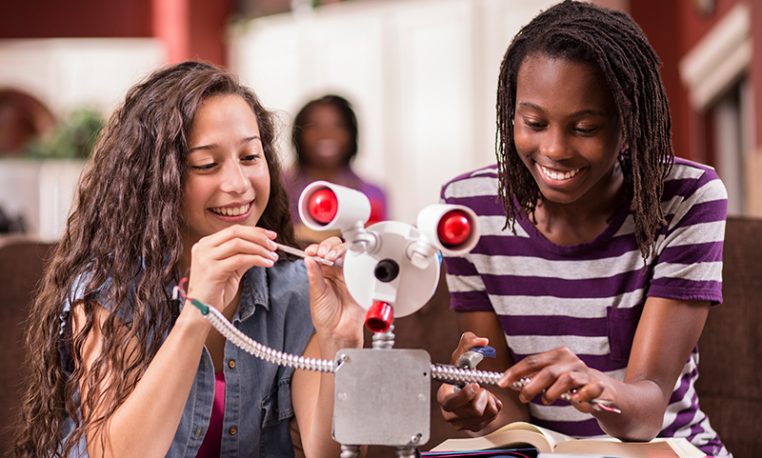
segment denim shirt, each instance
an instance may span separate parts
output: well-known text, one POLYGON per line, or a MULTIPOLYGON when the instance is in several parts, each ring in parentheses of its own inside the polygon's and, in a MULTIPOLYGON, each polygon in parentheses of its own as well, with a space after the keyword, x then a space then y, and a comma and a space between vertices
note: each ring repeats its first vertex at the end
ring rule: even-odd
MULTIPOLYGON (((294 414, 291 398, 291 378, 294 370, 265 362, 226 342, 224 351, 225 403, 220 457, 250 456, 255 457, 293 457, 288 421, 294 414)), ((309 306, 309 288, 303 261, 280 262, 270 268, 253 267, 243 276, 240 304, 232 322, 242 332, 256 341, 274 349, 293 354, 302 354, 313 332, 309 306)), ((196 457, 209 425, 214 397, 215 375, 210 353, 204 348, 190 393, 167 457, 196 457)), ((87 456, 84 440, 78 444, 70 456, 87 456)), ((69 436, 75 422, 69 417, 62 428, 63 437, 69 436)), ((70 307, 65 307, 61 322, 65 321, 70 307)))

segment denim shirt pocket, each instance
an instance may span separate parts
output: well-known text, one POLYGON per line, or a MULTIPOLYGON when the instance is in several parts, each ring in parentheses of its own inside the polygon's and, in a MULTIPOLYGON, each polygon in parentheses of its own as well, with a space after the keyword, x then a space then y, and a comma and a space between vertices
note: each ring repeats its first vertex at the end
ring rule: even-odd
POLYGON ((279 378, 277 383, 273 387, 271 391, 262 401, 262 425, 258 456, 265 458, 275 457, 280 458, 293 458, 294 454, 291 433, 288 420, 293 416, 290 388, 290 376, 279 378))
POLYGON ((293 408, 291 398, 291 376, 280 378, 271 391, 262 401, 262 428, 266 428, 278 425, 279 423, 292 417, 293 415, 293 408))
POLYGON ((636 307, 620 308, 611 307, 607 308, 607 327, 608 339, 610 350, 610 358, 614 361, 627 362, 629 358, 634 337, 642 310, 641 305, 636 307))

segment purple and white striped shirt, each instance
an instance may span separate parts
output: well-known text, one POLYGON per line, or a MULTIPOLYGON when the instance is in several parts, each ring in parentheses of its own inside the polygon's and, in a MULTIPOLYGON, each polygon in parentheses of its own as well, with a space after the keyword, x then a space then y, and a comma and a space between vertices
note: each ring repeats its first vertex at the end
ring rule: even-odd
MULTIPOLYGON (((574 246, 558 246, 546 239, 524 214, 516 220, 516 235, 509 225, 504 231, 505 213, 497 196, 498 182, 496 165, 458 176, 443 187, 441 197, 447 203, 467 205, 477 213, 481 235, 478 245, 464 257, 445 257, 452 308, 457 311, 495 311, 504 330, 507 344, 514 363, 531 354, 566 345, 589 366, 620 380, 624 376, 634 335, 646 298, 650 296, 721 303, 722 255, 727 203, 726 189, 712 168, 677 158, 665 183, 662 204, 668 224, 657 237, 654 254, 644 271, 642 257, 635 239, 633 217, 626 205, 621 208, 604 231, 591 242, 574 246)), ((698 351, 695 347, 679 377, 665 414, 660 437, 685 437, 709 455, 720 456, 728 454, 699 405, 694 385, 698 375, 698 351)), ((590 437, 604 434, 593 416, 581 412, 563 401, 548 406, 532 401, 528 409, 534 423, 575 437, 590 437)))

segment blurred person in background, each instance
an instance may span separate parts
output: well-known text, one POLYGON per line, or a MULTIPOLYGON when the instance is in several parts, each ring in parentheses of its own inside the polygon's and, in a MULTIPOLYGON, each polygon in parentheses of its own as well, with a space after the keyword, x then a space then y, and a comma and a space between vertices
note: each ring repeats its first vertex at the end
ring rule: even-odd
POLYGON ((22 215, 12 215, 8 213, 0 205, 0 234, 13 233, 25 233, 25 224, 22 215))
POLYGON ((356 116, 349 101, 337 95, 328 94, 309 102, 301 108, 296 116, 292 130, 292 141, 296 155, 296 161, 290 170, 284 175, 285 185, 291 200, 291 212, 295 225, 296 237, 301 243, 317 242, 327 237, 325 231, 318 233, 310 230, 301 222, 298 212, 298 202, 300 194, 309 183, 319 180, 323 180, 355 189, 363 193, 369 198, 371 205, 371 212, 368 225, 387 218, 387 201, 385 193, 380 187, 365 180, 352 170, 351 163, 358 153, 358 124, 356 116))

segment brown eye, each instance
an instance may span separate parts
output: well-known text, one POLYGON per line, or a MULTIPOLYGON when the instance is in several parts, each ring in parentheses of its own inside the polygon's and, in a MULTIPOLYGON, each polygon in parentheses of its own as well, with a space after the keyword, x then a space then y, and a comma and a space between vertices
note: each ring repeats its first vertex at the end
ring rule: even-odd
POLYGON ((595 133, 598 129, 597 127, 593 126, 594 127, 583 126, 579 126, 574 128, 574 131, 582 135, 591 135, 595 133))
POLYGON ((191 169, 203 171, 210 170, 216 166, 217 164, 213 162, 211 163, 196 165, 190 165, 191 169))
POLYGON ((540 130, 546 127, 546 123, 532 120, 528 119, 524 119, 524 125, 528 127, 533 130, 540 130))

